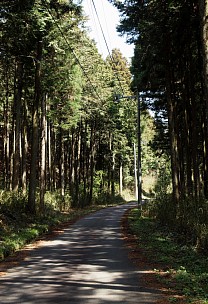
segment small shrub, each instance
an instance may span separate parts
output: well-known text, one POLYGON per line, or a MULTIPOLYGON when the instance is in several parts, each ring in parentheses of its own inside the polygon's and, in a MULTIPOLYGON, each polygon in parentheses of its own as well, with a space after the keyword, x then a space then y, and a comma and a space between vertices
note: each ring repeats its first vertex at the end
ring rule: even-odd
POLYGON ((45 208, 46 212, 51 212, 48 210, 55 210, 64 211, 69 210, 69 209, 71 206, 71 197, 69 193, 67 191, 64 196, 64 197, 62 196, 61 191, 62 190, 58 190, 54 191, 47 191, 45 194, 45 208))

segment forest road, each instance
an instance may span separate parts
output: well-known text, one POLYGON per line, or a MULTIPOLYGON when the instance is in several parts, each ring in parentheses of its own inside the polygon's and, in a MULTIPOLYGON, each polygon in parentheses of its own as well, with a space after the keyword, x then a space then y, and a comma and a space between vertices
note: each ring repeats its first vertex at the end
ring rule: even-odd
POLYGON ((120 221, 125 211, 136 204, 132 202, 124 205, 107 208, 86 216, 64 230, 64 233, 60 234, 53 239, 45 242, 42 246, 31 251, 29 255, 20 265, 10 269, 4 276, 0 277, 0 304, 32 303, 47 304, 45 303, 102 304, 112 303, 126 304, 131 303, 135 304, 154 303, 161 296, 157 290, 151 289, 146 289, 139 286, 139 278, 142 272, 128 259, 128 250, 122 237, 120 227, 120 221))

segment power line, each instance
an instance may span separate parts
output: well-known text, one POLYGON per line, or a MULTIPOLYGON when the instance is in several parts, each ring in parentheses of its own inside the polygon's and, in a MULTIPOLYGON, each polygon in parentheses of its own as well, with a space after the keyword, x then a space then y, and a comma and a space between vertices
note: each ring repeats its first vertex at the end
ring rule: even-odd
POLYGON ((48 7, 46 3, 46 8, 48 12, 52 18, 61 34, 64 40, 71 51, 76 61, 81 68, 85 77, 86 77, 92 88, 94 92, 100 101, 102 102, 102 100, 99 95, 96 89, 92 83, 86 72, 81 63, 79 59, 74 51, 74 50, 69 43, 65 35, 57 22, 57 21, 54 16, 51 12, 51 11, 48 7))
POLYGON ((97 36, 98 43, 100 46, 102 52, 104 51, 103 48, 102 44, 100 39, 99 30, 97 26, 97 23, 95 14, 93 6, 91 1, 86 1, 88 8, 89 11, 92 17, 91 19, 92 25, 92 27, 95 32, 97 36))
POLYGON ((112 49, 111 42, 109 34, 107 22, 105 9, 104 6, 103 0, 101 0, 103 14, 104 18, 105 24, 107 35, 108 40, 110 44, 110 48, 112 49))
MULTIPOLYGON (((112 63, 116 64, 115 63, 114 59, 110 52, 106 38, 101 24, 97 10, 95 5, 94 0, 92 0, 92 3, 97 17, 99 24, 102 34, 106 47, 108 51, 109 56, 112 62, 112 63)), ((119 85, 124 96, 124 93, 121 83, 120 79, 117 73, 115 73, 116 75, 116 77, 119 83, 119 85)), ((115 68, 112 69, 115 70, 115 68)))

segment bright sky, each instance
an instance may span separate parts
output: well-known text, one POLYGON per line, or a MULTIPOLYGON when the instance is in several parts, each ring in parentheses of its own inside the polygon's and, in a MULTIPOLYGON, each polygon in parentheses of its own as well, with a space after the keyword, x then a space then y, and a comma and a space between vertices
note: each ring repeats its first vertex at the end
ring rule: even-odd
POLYGON ((102 30, 101 30, 97 16, 98 15, 104 34, 110 53, 112 49, 117 48, 122 52, 123 56, 129 59, 133 56, 133 52, 134 46, 126 43, 125 37, 120 37, 116 30, 116 27, 119 23, 119 13, 115 7, 106 0, 93 0, 96 7, 97 15, 94 8, 92 0, 84 0, 82 2, 86 15, 88 15, 90 19, 87 25, 91 29, 90 36, 92 38, 96 41, 99 52, 103 55, 104 59, 108 54, 109 56, 108 50, 103 37, 102 30))

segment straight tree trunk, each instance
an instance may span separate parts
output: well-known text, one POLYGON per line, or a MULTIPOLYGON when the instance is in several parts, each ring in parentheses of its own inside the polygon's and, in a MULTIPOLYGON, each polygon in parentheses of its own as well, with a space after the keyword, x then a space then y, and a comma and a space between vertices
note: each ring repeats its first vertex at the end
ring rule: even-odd
POLYGON ((4 118, 4 185, 5 189, 9 190, 10 178, 10 120, 9 122, 10 114, 9 106, 8 102, 8 98, 7 97, 4 113, 5 120, 4 118))
MULTIPOLYGON (((173 194, 173 198, 176 204, 177 205, 178 205, 180 196, 179 187, 179 173, 178 150, 177 136, 176 127, 176 106, 174 98, 174 94, 173 85, 174 85, 173 76, 171 54, 171 42, 170 33, 168 28, 166 28, 166 34, 165 32, 166 39, 165 52, 166 60, 165 65, 166 63, 166 76, 165 74, 166 82, 166 86, 167 106, 168 116, 169 136, 170 140, 171 158, 171 166, 172 180, 173 194)), ((165 5, 165 11, 167 8, 165 3, 165 5)))
POLYGON ((109 155, 108 170, 108 193, 110 193, 111 181, 111 175, 112 159, 112 135, 110 131, 109 133, 109 155))
POLYGON ((112 163, 111 178, 111 194, 114 198, 115 194, 115 152, 116 151, 112 150, 112 163))
POLYGON ((42 97, 41 102, 42 117, 41 122, 41 152, 40 171, 40 211, 43 212, 44 212, 44 199, 46 188, 46 131, 47 133, 46 126, 46 96, 44 97, 42 97))
POLYGON ((23 76, 23 64, 21 60, 17 58, 16 69, 16 77, 14 93, 14 145, 13 166, 13 172, 12 177, 13 175, 12 183, 12 187, 13 191, 18 191, 19 186, 20 168, 20 142, 21 126, 20 122, 21 114, 21 100, 22 96, 23 76))
POLYGON ((201 34, 202 48, 203 68, 203 75, 204 93, 207 104, 208 102, 208 0, 199 0, 200 20, 201 34))
POLYGON ((36 198, 37 170, 37 166, 38 144, 39 139, 38 132, 38 125, 39 127, 38 113, 41 95, 41 70, 42 48, 42 41, 38 41, 37 44, 36 68, 35 71, 35 92, 33 108, 32 119, 32 138, 31 155, 30 170, 29 191, 28 203, 27 208, 30 213, 34 214, 36 211, 36 198))
POLYGON ((123 169, 122 162, 120 163, 119 174, 119 181, 120 179, 119 183, 120 195, 124 194, 123 193, 123 169))
POLYGON ((27 130, 27 122, 26 124, 27 118, 26 120, 27 114, 27 110, 25 107, 24 112, 24 116, 22 128, 22 189, 23 193, 26 193, 27 187, 27 161, 28 147, 27 130))
POLYGON ((203 128, 204 136, 204 187, 204 194, 207 199, 208 197, 208 0, 199 0, 199 8, 200 22, 201 36, 200 34, 199 53, 201 54, 202 62, 202 83, 203 99, 204 109, 205 107, 204 116, 204 124, 203 128))
POLYGON ((178 156, 178 150, 177 137, 175 125, 176 124, 175 115, 176 111, 174 101, 172 96, 171 85, 170 67, 171 66, 167 67, 166 86, 167 92, 168 112, 168 119, 170 139, 171 153, 171 164, 173 192, 174 199, 177 204, 179 201, 180 196, 179 189, 179 172, 178 167, 179 169, 178 156))
POLYGON ((60 137, 60 173, 61 189, 61 193, 62 201, 64 201, 65 189, 65 167, 64 165, 65 159, 64 146, 63 131, 61 127, 60 132, 61 132, 60 137))
POLYGON ((51 136, 51 124, 48 120, 47 127, 47 132, 48 132, 47 136, 48 140, 47 139, 48 146, 47 144, 48 158, 48 181, 47 179, 48 183, 48 188, 51 192, 52 190, 52 154, 51 143, 52 145, 51 136))
POLYGON ((90 147, 90 180, 89 195, 89 199, 88 204, 90 205, 92 202, 93 194, 94 176, 95 160, 95 156, 96 148, 95 150, 96 145, 95 132, 95 122, 92 122, 91 129, 90 147))
POLYGON ((3 138, 4 142, 3 147, 4 145, 3 156, 3 171, 4 189, 8 190, 9 189, 10 171, 10 116, 11 110, 10 112, 9 97, 9 67, 8 60, 5 65, 5 95, 4 114, 4 133, 3 138))

